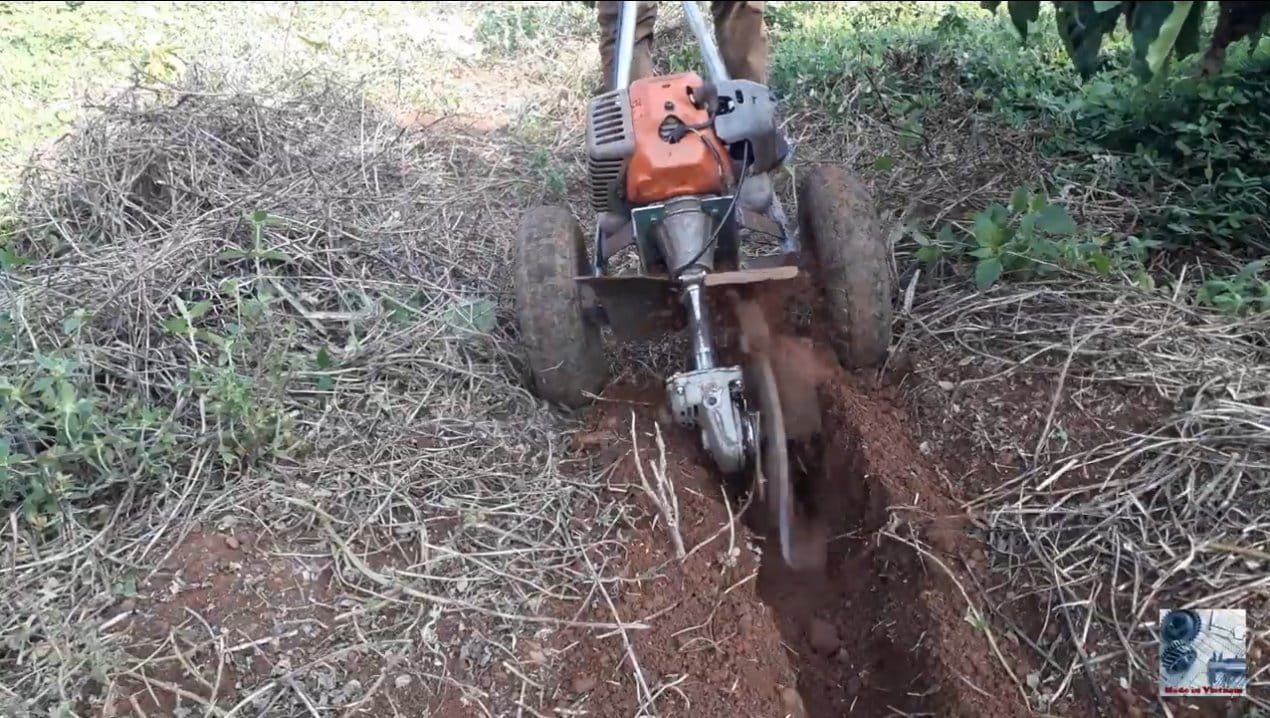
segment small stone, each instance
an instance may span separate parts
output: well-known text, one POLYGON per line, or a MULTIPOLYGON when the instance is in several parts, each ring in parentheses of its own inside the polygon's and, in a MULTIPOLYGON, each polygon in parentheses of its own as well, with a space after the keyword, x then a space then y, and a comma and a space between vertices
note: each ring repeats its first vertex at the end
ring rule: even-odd
POLYGON ((592 691, 597 685, 597 680, 591 676, 576 676, 572 682, 572 689, 574 693, 583 694, 592 691))
POLYGON ((944 380, 939 380, 937 383, 940 388, 945 391, 951 392, 955 389, 955 385, 951 382, 944 380))
POLYGON ((234 536, 230 535, 225 538, 225 543, 228 548, 232 550, 238 550, 240 547, 240 543, 234 536))
POLYGON ((400 690, 406 688, 411 684, 412 680, 410 676, 404 674, 396 677, 394 683, 395 687, 400 690))
POLYGON ((850 663, 850 655, 846 648, 839 648, 834 658, 841 664, 846 665, 850 663))
POLYGON ((813 650, 822 655, 829 655, 838 649, 841 642, 836 627, 829 622, 819 619, 813 619, 810 623, 808 629, 808 638, 813 650))
POLYGON ((785 710, 785 715, 789 718, 806 718, 807 714, 804 704, 798 691, 790 687, 785 687, 780 690, 781 699, 785 710))

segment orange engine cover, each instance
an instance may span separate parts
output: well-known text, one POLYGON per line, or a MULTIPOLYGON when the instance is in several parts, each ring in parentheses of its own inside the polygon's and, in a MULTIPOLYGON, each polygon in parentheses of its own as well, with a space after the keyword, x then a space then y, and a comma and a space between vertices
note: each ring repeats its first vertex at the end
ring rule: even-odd
POLYGON ((661 137, 662 126, 668 118, 674 117, 687 126, 704 125, 709 119, 708 111, 694 107, 688 91, 702 86, 702 79, 696 72, 685 73, 639 79, 630 84, 628 92, 632 123, 634 150, 627 163, 625 186, 627 201, 637 205, 661 201, 677 196, 693 194, 722 194, 731 181, 731 168, 726 149, 710 127, 689 131, 674 143, 661 137))

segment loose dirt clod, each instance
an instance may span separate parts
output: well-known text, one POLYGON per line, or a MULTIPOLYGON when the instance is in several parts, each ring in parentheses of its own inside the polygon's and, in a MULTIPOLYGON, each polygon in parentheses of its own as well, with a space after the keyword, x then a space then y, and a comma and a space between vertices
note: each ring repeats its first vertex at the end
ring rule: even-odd
POLYGON ((836 626, 822 619, 815 618, 810 621, 807 633, 809 645, 819 654, 828 655, 835 652, 839 647, 841 643, 836 626))
MULTIPOLYGON (((794 455, 800 468, 797 493, 831 537, 822 572, 793 571, 779 559, 769 541, 759 578, 759 593, 774 610, 784 640, 798 653, 799 690, 810 716, 891 715, 901 711, 956 716, 1011 716, 1028 714, 1015 678, 1001 656, 991 637, 976 630, 964 617, 976 610, 940 566, 954 566, 958 555, 972 553, 957 527, 963 524, 955 504, 912 439, 904 416, 883 393, 865 391, 854 377, 841 369, 815 324, 806 337, 769 329, 793 325, 784 318, 792 306, 816 297, 803 282, 782 291, 770 291, 753 298, 753 305, 738 312, 738 333, 755 328, 772 352, 784 397, 797 397, 797 408, 806 419, 794 455)), ((1010 653, 1009 662, 1026 666, 1026 657, 1010 653)))

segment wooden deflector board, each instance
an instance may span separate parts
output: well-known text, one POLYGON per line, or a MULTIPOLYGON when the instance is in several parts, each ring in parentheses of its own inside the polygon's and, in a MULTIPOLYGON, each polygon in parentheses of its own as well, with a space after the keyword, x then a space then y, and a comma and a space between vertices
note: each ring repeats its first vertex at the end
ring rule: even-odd
MULTIPOLYGON (((615 276, 585 276, 575 278, 593 297, 592 302, 602 308, 606 322, 620 341, 645 340, 679 331, 686 326, 686 316, 679 297, 679 283, 666 276, 619 275, 615 276)), ((751 258, 744 269, 706 274, 705 282, 707 293, 712 288, 796 279, 800 268, 788 264, 785 256, 751 258)))

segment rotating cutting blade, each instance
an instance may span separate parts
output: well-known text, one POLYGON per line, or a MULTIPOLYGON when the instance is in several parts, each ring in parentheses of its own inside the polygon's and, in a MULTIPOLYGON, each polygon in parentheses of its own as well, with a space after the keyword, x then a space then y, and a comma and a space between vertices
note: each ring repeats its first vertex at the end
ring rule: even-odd
POLYGON ((759 412, 758 442, 754 464, 756 486, 760 499, 766 506, 769 522, 776 528, 782 557, 788 566, 801 570, 822 567, 825 559, 826 539, 818 523, 813 521, 800 510, 794 492, 794 479, 780 388, 771 360, 769 331, 760 313, 738 305, 742 328, 742 350, 746 357, 743 368, 747 407, 759 412))
POLYGON ((756 482, 764 487, 763 496, 770 522, 777 527, 782 556, 787 563, 793 566, 791 541, 794 507, 788 448, 777 385, 770 361, 766 355, 751 356, 746 366, 745 381, 751 404, 757 409, 759 417, 759 445, 755 464, 756 482))

